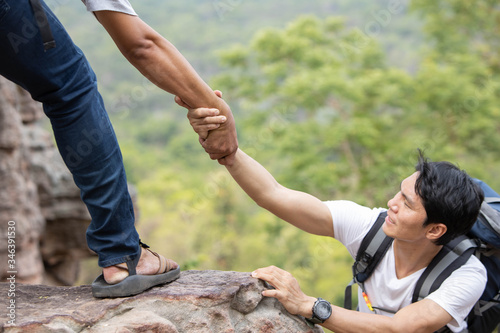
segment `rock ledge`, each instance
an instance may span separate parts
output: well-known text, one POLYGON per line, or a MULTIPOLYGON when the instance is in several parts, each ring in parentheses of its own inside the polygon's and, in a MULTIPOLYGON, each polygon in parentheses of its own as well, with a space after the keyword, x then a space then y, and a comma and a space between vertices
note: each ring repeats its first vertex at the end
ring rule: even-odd
MULTIPOLYGON (((263 298, 260 293, 265 287, 261 281, 251 278, 250 273, 213 271, 185 271, 177 281, 167 285, 153 288, 137 296, 125 298, 97 299, 92 297, 90 286, 68 287, 59 287, 36 285, 15 285, 15 326, 5 324, 0 330, 6 333, 31 332, 80 332, 85 333, 110 332, 129 333, 142 332, 183 333, 211 332, 218 333, 240 332, 251 333, 260 332, 264 333, 281 332, 285 333, 302 332, 323 332, 319 326, 311 330, 303 320, 288 313, 277 300, 270 298, 263 298)), ((5 323, 9 320, 6 311, 6 304, 0 305, 1 322, 5 323)), ((0 290, 1 295, 8 295, 9 283, 1 283, 0 290)))

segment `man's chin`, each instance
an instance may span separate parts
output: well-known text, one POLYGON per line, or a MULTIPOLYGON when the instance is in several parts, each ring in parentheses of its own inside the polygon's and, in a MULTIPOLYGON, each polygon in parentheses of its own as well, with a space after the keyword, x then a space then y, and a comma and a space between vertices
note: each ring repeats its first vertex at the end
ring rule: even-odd
POLYGON ((394 238, 393 235, 392 229, 391 227, 395 225, 392 223, 388 223, 387 220, 386 221, 382 226, 382 228, 385 234, 390 237, 394 238))

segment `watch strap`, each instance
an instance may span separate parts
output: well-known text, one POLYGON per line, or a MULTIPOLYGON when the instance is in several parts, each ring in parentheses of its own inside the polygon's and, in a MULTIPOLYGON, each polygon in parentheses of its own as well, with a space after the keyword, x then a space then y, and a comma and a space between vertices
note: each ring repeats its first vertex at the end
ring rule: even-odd
POLYGON ((310 318, 305 318, 305 320, 308 326, 312 328, 313 328, 315 324, 321 324, 325 322, 325 320, 323 320, 318 317, 317 316, 315 312, 315 308, 318 302, 322 302, 322 301, 326 302, 330 303, 329 302, 321 298, 317 298, 316 302, 313 304, 312 313, 312 317, 310 318))
POLYGON ((321 324, 325 322, 323 321, 318 319, 313 317, 314 318, 305 318, 305 320, 307 324, 310 328, 314 328, 315 326, 315 324, 321 324))

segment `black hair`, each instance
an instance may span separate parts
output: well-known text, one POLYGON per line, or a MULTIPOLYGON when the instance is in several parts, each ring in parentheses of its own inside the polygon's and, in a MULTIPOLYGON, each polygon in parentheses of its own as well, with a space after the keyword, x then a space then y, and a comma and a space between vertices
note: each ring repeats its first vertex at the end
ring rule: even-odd
POLYGON ((444 245, 454 238, 467 233, 472 227, 478 216, 481 205, 484 199, 484 195, 482 190, 471 178, 467 173, 449 162, 431 162, 426 158, 420 149, 418 163, 415 168, 418 173, 418 175, 415 185, 415 192, 420 196, 427 215, 427 219, 424 224, 424 226, 434 223, 443 223, 447 228, 447 232, 434 242, 438 245, 444 245))

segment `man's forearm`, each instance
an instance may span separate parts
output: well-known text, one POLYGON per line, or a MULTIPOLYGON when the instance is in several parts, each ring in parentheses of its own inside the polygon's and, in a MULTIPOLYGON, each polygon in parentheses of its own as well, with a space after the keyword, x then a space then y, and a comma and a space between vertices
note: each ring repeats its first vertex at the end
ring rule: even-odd
POLYGON ((333 231, 331 214, 327 206, 321 202, 318 198, 303 192, 290 189, 280 185, 270 173, 259 163, 242 151, 238 149, 235 155, 234 164, 226 166, 231 175, 245 192, 259 205, 285 221, 305 231, 313 234, 333 237, 333 231))
POLYGON ((233 165, 226 167, 230 174, 239 185, 257 204, 265 208, 273 199, 273 194, 280 185, 277 182, 271 174, 260 164, 241 150, 238 149, 235 156, 235 161, 233 165))
POLYGON ((446 311, 434 302, 430 300, 424 299, 424 300, 414 303, 400 310, 392 317, 367 313, 363 313, 334 306, 331 317, 325 322, 323 326, 337 333, 378 332, 392 332, 397 333, 401 332, 422 333, 431 333, 446 325, 452 318, 446 311))
POLYGON ((106 11, 99 11, 94 14, 112 38, 119 49, 131 64, 135 67, 146 77, 159 87, 164 90, 180 97, 192 107, 210 106, 218 108, 222 105, 221 112, 228 111, 228 106, 214 95, 212 89, 206 84, 176 47, 138 17, 118 12, 106 11))
POLYGON ((378 333, 382 332, 387 333, 413 332, 406 330, 394 330, 393 327, 392 318, 384 316, 359 312, 345 309, 333 306, 333 312, 331 318, 321 325, 337 333, 355 333, 362 332, 371 333, 369 332, 378 333))
POLYGON ((97 18, 109 33, 124 56, 146 77, 160 88, 179 97, 191 107, 210 107, 219 109, 221 114, 227 117, 227 121, 216 130, 211 132, 203 148, 215 159, 234 153, 237 147, 237 140, 233 117, 229 106, 221 99, 216 96, 213 91, 201 78, 180 52, 167 40, 150 27, 138 17, 116 12, 106 11, 95 12, 97 18))

